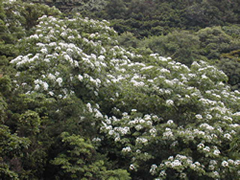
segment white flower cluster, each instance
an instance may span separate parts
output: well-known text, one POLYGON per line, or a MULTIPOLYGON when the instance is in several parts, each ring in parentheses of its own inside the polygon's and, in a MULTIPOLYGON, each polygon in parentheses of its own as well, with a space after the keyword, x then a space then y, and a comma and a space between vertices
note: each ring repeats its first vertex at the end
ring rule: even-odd
POLYGON ((150 167, 152 168, 148 171, 153 175, 156 173, 157 166, 158 165, 154 164, 150 167))
POLYGON ((146 138, 138 137, 136 140, 137 145, 138 143, 142 144, 140 143, 144 144, 147 144, 148 142, 148 140, 146 138))
POLYGON ((206 167, 198 162, 193 162, 192 158, 184 155, 177 154, 175 157, 171 156, 166 160, 159 165, 160 175, 159 173, 159 178, 166 178, 166 176, 167 174, 160 174, 164 171, 169 168, 169 169, 173 169, 180 173, 177 174, 179 179, 185 179, 186 175, 187 176, 184 171, 187 169, 191 169, 191 170, 199 172, 201 174, 205 174, 204 167, 206 167))
POLYGON ((71 19, 58 19, 54 17, 42 16, 44 17, 39 18, 40 21, 36 28, 35 34, 26 39, 31 46, 28 54, 19 56, 12 60, 11 63, 16 64, 16 68, 23 69, 23 68, 31 70, 36 76, 43 75, 47 78, 41 79, 38 76, 39 83, 34 83, 36 84, 35 88, 28 87, 30 92, 41 91, 41 87, 45 91, 49 90, 50 96, 65 97, 71 94, 75 90, 71 90, 69 84, 75 81, 75 78, 84 83, 86 88, 93 92, 94 95, 98 96, 98 90, 102 83, 102 81, 95 72, 96 71, 100 73, 107 67, 106 58, 104 54, 107 52, 103 45, 104 44, 112 44, 111 40, 107 34, 114 35, 115 31, 107 26, 107 22, 103 22, 79 18, 71 19), (89 29, 90 26, 92 33, 83 37, 79 34, 85 29, 89 29), (67 84, 68 88, 55 91, 55 86, 57 85, 63 88, 67 84), (83 30, 70 29, 69 26, 74 27, 81 27, 83 30), (54 75, 56 71, 61 72, 61 76, 54 75), (37 51, 32 49, 33 46, 37 47, 37 51), (81 42, 81 46, 77 45, 76 42, 81 42), (77 73, 76 68, 83 73, 77 73), (106 35, 100 35, 100 33, 106 33, 106 35), (69 69, 63 69, 63 65, 69 69), (59 41, 59 39, 63 39, 66 41, 59 41), (39 69, 40 66, 44 69, 39 69))
POLYGON ((131 152, 131 148, 130 147, 126 147, 122 149, 122 152, 131 152))
POLYGON ((166 128, 164 133, 163 134, 163 138, 166 139, 174 139, 174 136, 172 130, 170 128, 166 128))
POLYGON ((95 138, 93 138, 92 141, 95 142, 101 142, 103 140, 101 138, 97 137, 95 138))
POLYGON ((34 81, 35 87, 34 89, 37 90, 40 88, 41 85, 45 91, 47 91, 49 86, 48 83, 38 79, 37 79, 34 81))
POLYGON ((199 127, 207 130, 212 131, 215 129, 214 127, 206 123, 204 123, 199 126, 199 127))

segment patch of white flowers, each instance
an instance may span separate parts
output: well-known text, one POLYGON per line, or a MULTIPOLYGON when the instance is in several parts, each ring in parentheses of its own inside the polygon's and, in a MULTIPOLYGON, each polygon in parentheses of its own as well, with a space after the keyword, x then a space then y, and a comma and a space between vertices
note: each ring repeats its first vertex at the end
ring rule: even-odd
MULTIPOLYGON (((117 143, 121 143, 124 148, 131 143, 131 151, 127 154, 132 154, 132 164, 144 161, 136 155, 136 151, 144 156, 146 152, 146 148, 152 144, 161 151, 161 144, 167 144, 169 149, 174 152, 170 158, 162 156, 163 162, 156 160, 155 164, 149 167, 149 173, 155 174, 160 180, 172 175, 166 173, 168 169, 173 169, 177 171, 176 175, 181 179, 188 177, 188 169, 200 176, 205 175, 212 178, 224 177, 226 172, 219 169, 221 164, 217 159, 222 158, 228 158, 222 148, 222 144, 236 137, 236 126, 239 131, 238 113, 233 110, 237 110, 235 106, 239 106, 239 91, 231 92, 228 86, 222 84, 221 81, 226 79, 226 75, 219 71, 213 66, 208 67, 206 63, 202 61, 193 63, 191 69, 185 66, 166 58, 160 57, 157 53, 150 56, 158 60, 160 67, 135 63, 130 63, 126 60, 113 61, 119 72, 117 76, 111 75, 112 81, 110 82, 120 85, 119 82, 127 86, 130 86, 128 82, 132 83, 131 88, 134 89, 129 99, 124 99, 125 102, 131 102, 131 97, 134 103, 135 92, 145 92, 152 93, 164 97, 165 103, 163 105, 167 107, 168 111, 172 109, 176 113, 175 109, 181 106, 189 107, 189 113, 193 112, 189 120, 195 124, 195 126, 188 126, 187 122, 181 126, 176 123, 180 117, 188 117, 183 114, 176 115, 174 118, 168 113, 163 117, 171 117, 172 120, 165 121, 158 115, 146 115, 149 118, 144 118, 140 116, 135 117, 136 109, 129 114, 124 113, 120 119, 116 120, 112 117, 108 117, 103 123, 108 122, 107 126, 102 126, 102 132, 104 132, 117 143), (185 150, 190 149, 189 145, 190 143, 195 152, 203 159, 194 159, 191 154, 185 155, 177 155, 174 159, 175 150, 183 145, 185 150), (114 128, 124 127, 129 126, 131 130, 125 135, 117 133, 114 128), (195 109, 191 109, 191 104, 195 104, 201 111, 195 111, 195 109), (119 70, 123 68, 127 69, 123 72, 130 72, 127 74, 121 74, 119 70), (180 78, 176 78, 172 74, 177 71, 180 78), (221 101, 225 97, 230 97, 231 101, 221 101), (209 165, 215 158, 217 163, 209 165), (195 86, 189 85, 189 82, 195 82, 195 86), (199 83, 199 76, 204 80, 199 83), (158 120, 154 120, 153 116, 158 120), (108 129, 110 125, 112 128, 108 129)), ((149 105, 158 104, 157 97, 147 104, 149 105)), ((152 154, 144 160, 154 158, 155 154, 152 154)), ((150 113, 157 113, 159 112, 150 109, 150 113)), ((235 173, 237 173, 237 167, 233 167, 235 173)), ((144 103, 140 104, 145 107, 144 103)), ((114 97, 113 102, 116 102, 114 97)), ((124 93, 129 94, 129 92, 124 93)))
POLYGON ((31 47, 26 55, 21 55, 12 60, 11 63, 15 64, 18 69, 24 69, 23 72, 19 71, 19 73, 25 74, 24 71, 28 70, 32 72, 32 76, 36 78, 39 82, 34 81, 36 87, 32 87, 32 82, 26 82, 25 89, 31 93, 38 91, 51 91, 50 95, 57 97, 65 97, 71 94, 70 92, 74 92, 71 84, 75 83, 76 79, 85 84, 86 89, 92 91, 95 96, 98 96, 99 88, 103 82, 96 72, 101 72, 107 67, 105 54, 106 50, 103 46, 103 44, 112 44, 111 40, 109 36, 114 35, 116 32, 107 26, 108 22, 104 21, 97 21, 79 18, 67 19, 58 19, 54 17, 44 15, 38 20, 40 21, 36 28, 35 34, 25 39, 31 46, 31 47), (89 27, 91 27, 91 31, 95 31, 95 33, 80 35, 83 30, 89 27), (73 27, 81 27, 81 30, 77 31, 73 27), (61 72, 57 75, 54 75, 56 71, 61 72), (106 34, 100 36, 99 33, 106 34), (43 68, 39 70, 39 65, 43 68), (39 76, 44 77, 40 80, 39 76), (36 47, 36 51, 32 49, 36 47), (56 88, 57 85, 61 88, 56 88), (76 70, 76 69, 78 69, 78 74, 76 70), (64 64, 65 70, 63 67, 64 64))

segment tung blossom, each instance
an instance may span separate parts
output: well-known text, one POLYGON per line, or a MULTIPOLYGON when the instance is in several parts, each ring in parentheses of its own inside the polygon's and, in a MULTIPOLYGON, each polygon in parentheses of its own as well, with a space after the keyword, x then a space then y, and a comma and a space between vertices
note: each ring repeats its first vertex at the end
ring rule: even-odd
POLYGON ((224 161, 220 164, 224 167, 228 167, 229 163, 226 161, 224 161))
POLYGON ((56 83, 57 82, 59 86, 62 86, 62 81, 63 83, 62 77, 61 79, 60 77, 56 79, 56 83))
POLYGON ((48 90, 49 85, 47 84, 49 83, 43 82, 43 85, 42 83, 44 90, 48 90))
POLYGON ((174 101, 170 99, 166 101, 166 105, 169 106, 173 106, 174 105, 174 101))
POLYGON ((122 152, 131 152, 131 148, 130 147, 126 147, 122 149, 122 152))
POLYGON ((203 118, 202 115, 198 114, 195 116, 197 119, 202 119, 203 118))

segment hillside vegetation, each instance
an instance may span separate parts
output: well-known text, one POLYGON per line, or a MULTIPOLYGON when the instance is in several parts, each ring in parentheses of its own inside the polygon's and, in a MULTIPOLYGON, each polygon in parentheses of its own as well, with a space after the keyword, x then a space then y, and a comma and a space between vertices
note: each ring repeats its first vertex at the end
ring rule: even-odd
POLYGON ((239 33, 237 1, 222 1, 216 5, 216 1, 184 1, 180 4, 175 1, 101 1, 93 7, 95 0, 84 1, 70 12, 64 13, 55 8, 46 5, 19 1, 10 1, 0 0, 0 161, 0 179, 29 180, 50 180, 54 179, 63 180, 69 179, 80 180, 137 180, 162 179, 173 180, 177 179, 192 180, 237 180, 240 175, 240 124, 239 59, 239 33), (187 9, 193 13, 200 11, 196 16, 200 19, 207 15, 206 10, 202 15, 200 9, 205 10, 207 2, 213 10, 219 9, 223 13, 207 24, 202 24, 195 19, 196 24, 189 23, 183 15, 187 9), (143 24, 156 16, 156 20, 166 25, 153 26, 150 22, 149 27, 163 28, 165 32, 154 33, 148 28, 143 29, 150 34, 142 34, 141 28, 137 27, 134 32, 131 23, 124 25, 129 30, 118 28, 123 25, 117 22, 137 21, 143 24), (163 19, 160 12, 164 12, 167 18, 174 17, 182 19, 180 25, 171 19, 163 19), (142 19, 136 18, 142 13, 142 19), (171 27, 167 31, 164 26, 171 27))

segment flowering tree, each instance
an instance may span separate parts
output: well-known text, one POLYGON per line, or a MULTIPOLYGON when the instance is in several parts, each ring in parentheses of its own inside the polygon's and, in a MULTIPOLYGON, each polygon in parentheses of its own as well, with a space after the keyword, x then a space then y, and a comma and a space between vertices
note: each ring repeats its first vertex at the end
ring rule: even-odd
MULTIPOLYGON (((203 61, 194 62, 190 68, 169 58, 162 57, 157 54, 146 54, 127 51, 118 45, 114 38, 116 32, 111 29, 106 21, 97 21, 77 16, 71 19, 67 18, 63 19, 44 16, 39 19, 39 23, 36 27, 35 34, 21 41, 20 45, 24 50, 22 54, 11 61, 18 71, 16 75, 16 83, 20 91, 26 94, 42 93, 46 95, 46 98, 53 99, 57 102, 69 98, 81 100, 84 107, 79 115, 82 122, 90 117, 81 117, 85 113, 92 117, 93 121, 89 126, 97 131, 84 139, 91 138, 92 142, 87 144, 77 135, 62 136, 63 139, 71 140, 73 146, 77 149, 83 145, 87 150, 88 156, 90 150, 94 149, 100 153, 107 155, 109 163, 112 163, 111 167, 125 168, 130 172, 133 179, 229 179, 235 179, 240 173, 239 145, 240 95, 239 91, 232 92, 223 82, 227 80, 227 76, 221 71, 203 61)), ((69 172, 66 167, 76 168, 77 159, 73 157, 75 164, 69 164, 67 155, 64 151, 52 161, 54 165, 62 165, 65 172, 69 172)), ((56 113, 61 113, 60 107, 56 113)))
POLYGON ((166 58, 160 57, 154 53, 151 65, 135 63, 126 63, 125 68, 127 72, 117 83, 118 89, 115 96, 112 100, 115 106, 113 115, 104 117, 103 125, 101 129, 108 137, 113 140, 117 147, 121 147, 122 155, 130 158, 129 162, 130 164, 129 168, 134 171, 146 171, 146 169, 155 177, 161 179, 200 179, 205 178, 220 179, 235 179, 239 174, 239 157, 237 144, 239 132, 239 91, 231 92, 229 87, 222 83, 226 77, 222 72, 202 61, 198 63, 194 62, 190 68, 166 58))

